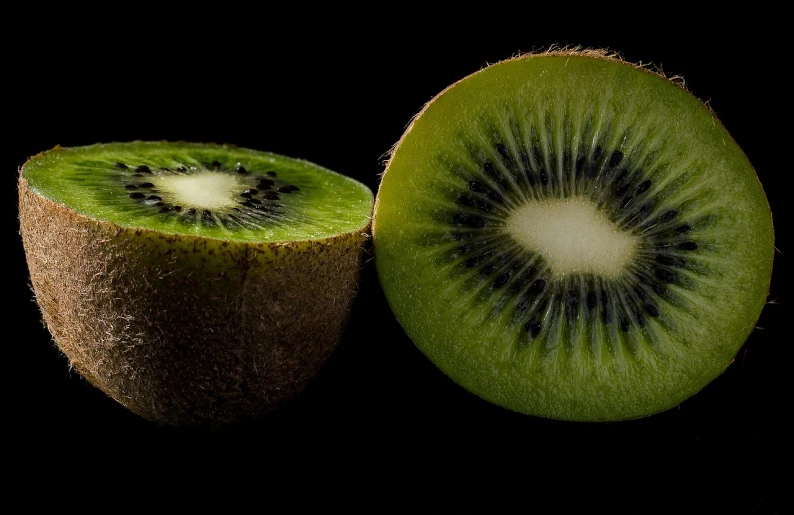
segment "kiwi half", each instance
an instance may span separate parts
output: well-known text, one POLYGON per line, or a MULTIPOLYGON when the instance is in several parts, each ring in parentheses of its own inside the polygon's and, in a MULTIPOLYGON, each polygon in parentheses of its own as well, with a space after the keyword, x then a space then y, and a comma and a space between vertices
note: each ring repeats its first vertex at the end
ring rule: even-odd
POLYGON ((86 379, 125 406, 148 419, 171 424, 220 425, 256 417, 295 395, 319 370, 341 335, 355 291, 370 222, 373 197, 368 187, 312 163, 264 152, 228 146, 183 143, 131 142, 54 149, 35 156, 21 167, 19 178, 20 227, 35 297, 53 338, 74 368, 86 379))
POLYGON ((373 238, 378 274, 389 304, 410 338, 450 378, 484 399, 519 412, 558 419, 600 421, 636 418, 668 409, 694 394, 726 369, 753 328, 768 294, 773 254, 773 229, 769 206, 753 167, 710 109, 675 82, 602 51, 557 51, 519 56, 487 67, 453 84, 423 107, 392 151, 376 198, 373 238))

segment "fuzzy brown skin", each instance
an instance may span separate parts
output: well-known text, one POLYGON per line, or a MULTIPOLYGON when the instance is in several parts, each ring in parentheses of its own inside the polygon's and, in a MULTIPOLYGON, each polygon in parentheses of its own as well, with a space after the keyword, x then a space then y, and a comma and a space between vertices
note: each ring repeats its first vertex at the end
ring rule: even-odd
POLYGON ((130 229, 84 216, 29 190, 26 179, 19 178, 20 227, 34 292, 48 329, 71 365, 97 387, 139 415, 165 424, 218 426, 256 417, 297 394, 321 367, 340 338, 356 290, 368 228, 322 240, 287 243, 256 244, 160 234, 152 231, 130 229))

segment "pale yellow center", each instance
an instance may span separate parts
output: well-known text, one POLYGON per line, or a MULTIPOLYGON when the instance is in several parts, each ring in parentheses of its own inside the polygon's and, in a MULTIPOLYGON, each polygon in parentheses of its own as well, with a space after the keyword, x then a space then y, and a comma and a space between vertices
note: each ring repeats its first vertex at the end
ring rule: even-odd
POLYGON ((619 229, 588 199, 578 198, 530 201, 514 210, 506 223, 507 231, 529 250, 541 254, 555 274, 562 275, 581 273, 594 273, 604 277, 617 277, 625 268, 634 254, 637 243, 636 237, 619 229))
POLYGON ((173 195, 175 203, 196 208, 213 210, 234 207, 239 201, 239 194, 243 192, 245 188, 233 175, 208 172, 191 175, 173 175, 163 176, 153 179, 156 187, 173 195))

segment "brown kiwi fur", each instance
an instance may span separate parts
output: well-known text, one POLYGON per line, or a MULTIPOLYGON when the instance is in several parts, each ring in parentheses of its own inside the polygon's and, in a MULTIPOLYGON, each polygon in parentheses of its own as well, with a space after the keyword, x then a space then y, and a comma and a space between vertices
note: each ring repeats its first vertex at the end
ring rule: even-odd
POLYGON ((301 391, 323 364, 341 336, 356 289, 368 228, 320 240, 279 243, 248 243, 187 236, 171 236, 154 231, 131 229, 85 216, 30 190, 26 179, 18 177, 20 228, 35 297, 49 331, 71 365, 88 381, 137 414, 154 421, 174 425, 220 426, 259 416, 301 391))

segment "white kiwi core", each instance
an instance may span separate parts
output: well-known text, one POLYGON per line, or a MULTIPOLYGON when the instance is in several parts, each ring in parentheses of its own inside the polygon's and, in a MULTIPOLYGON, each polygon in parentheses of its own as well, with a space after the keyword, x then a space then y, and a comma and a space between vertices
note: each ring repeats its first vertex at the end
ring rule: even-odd
POLYGON ((238 194, 246 188, 233 175, 209 172, 204 172, 193 175, 172 175, 159 177, 153 180, 158 188, 169 193, 175 197, 175 201, 196 208, 214 210, 235 207, 239 201, 238 194))
POLYGON ((529 250, 541 255, 556 275, 592 273, 611 278, 618 277, 630 262, 635 252, 638 241, 637 237, 620 229, 589 199, 576 198, 530 201, 513 210, 506 223, 507 232, 529 250))

